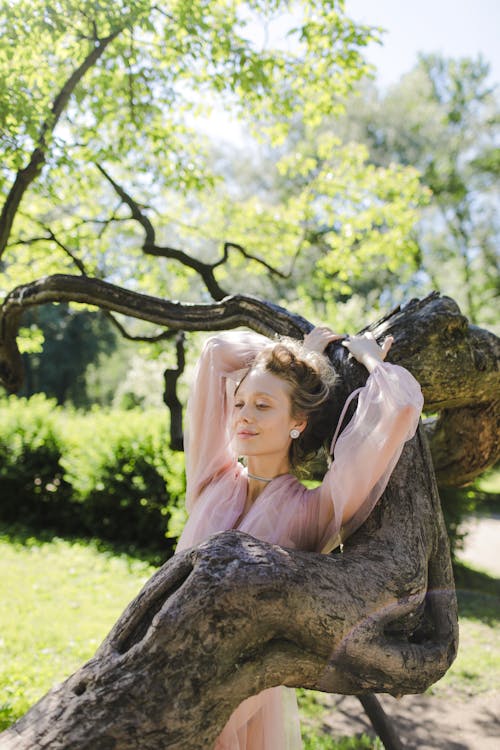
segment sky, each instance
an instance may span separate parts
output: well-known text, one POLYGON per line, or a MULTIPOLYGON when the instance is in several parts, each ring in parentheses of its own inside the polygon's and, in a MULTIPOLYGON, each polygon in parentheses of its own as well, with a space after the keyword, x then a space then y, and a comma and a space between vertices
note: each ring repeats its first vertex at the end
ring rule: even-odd
MULTIPOLYGON (((447 57, 477 57, 480 53, 491 68, 490 82, 500 84, 500 0, 345 0, 345 11, 353 20, 386 29, 382 37, 383 44, 371 43, 364 52, 366 59, 376 67, 376 78, 379 88, 384 89, 398 82, 402 76, 415 66, 419 52, 440 53, 447 57)), ((226 112, 222 115, 216 113, 204 119, 203 126, 205 132, 215 139, 240 144, 246 139, 244 126, 226 112)), ((262 31, 258 25, 255 38, 260 39, 262 31)))
POLYGON ((383 46, 373 44, 367 48, 366 58, 378 68, 377 79, 380 86, 384 88, 396 82, 415 65, 418 52, 438 52, 448 57, 475 56, 481 53, 491 67, 491 81, 500 82, 500 0, 345 0, 346 13, 355 20, 383 27, 387 30, 383 37, 383 46))

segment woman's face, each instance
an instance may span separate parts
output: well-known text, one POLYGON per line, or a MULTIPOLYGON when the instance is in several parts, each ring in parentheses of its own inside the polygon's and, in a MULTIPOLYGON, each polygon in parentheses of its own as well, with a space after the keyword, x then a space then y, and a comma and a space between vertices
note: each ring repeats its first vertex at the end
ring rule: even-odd
POLYGON ((289 433, 292 428, 303 429, 306 423, 291 416, 291 402, 288 384, 275 375, 260 369, 255 369, 250 371, 236 391, 234 398, 232 428, 234 443, 238 454, 242 456, 276 456, 276 458, 287 458, 291 440, 289 433))

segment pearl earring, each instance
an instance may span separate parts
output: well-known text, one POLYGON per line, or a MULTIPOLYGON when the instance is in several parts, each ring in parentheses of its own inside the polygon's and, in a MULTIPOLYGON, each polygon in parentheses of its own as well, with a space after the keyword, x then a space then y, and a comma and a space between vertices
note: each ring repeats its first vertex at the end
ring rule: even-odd
POLYGON ((292 439, 297 439, 300 435, 301 434, 299 430, 296 428, 292 428, 294 429, 291 429, 289 434, 292 439))

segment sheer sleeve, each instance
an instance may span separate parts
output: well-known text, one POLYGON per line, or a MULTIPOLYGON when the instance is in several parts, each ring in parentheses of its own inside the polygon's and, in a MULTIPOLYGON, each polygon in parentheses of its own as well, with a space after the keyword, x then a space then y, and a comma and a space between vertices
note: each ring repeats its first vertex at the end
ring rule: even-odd
POLYGON ((369 376, 366 384, 360 391, 356 412, 335 444, 333 462, 319 490, 320 516, 319 520, 321 528, 319 549, 324 552, 330 551, 360 526, 366 519, 383 492, 391 474, 401 454, 404 443, 415 434, 423 404, 423 398, 419 384, 407 369, 381 361, 369 376))
POLYGON ((185 426, 185 445, 187 486, 186 493, 186 506, 189 512, 193 503, 203 489, 213 477, 230 467, 238 459, 231 450, 228 420, 228 393, 241 376, 241 371, 249 366, 258 352, 270 343, 269 339, 256 333, 238 331, 211 337, 206 343, 197 365, 186 411, 185 426))

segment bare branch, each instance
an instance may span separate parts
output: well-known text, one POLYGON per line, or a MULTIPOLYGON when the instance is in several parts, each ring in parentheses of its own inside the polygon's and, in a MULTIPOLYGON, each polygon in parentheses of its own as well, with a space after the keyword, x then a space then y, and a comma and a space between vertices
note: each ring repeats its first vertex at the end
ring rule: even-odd
POLYGON ((177 260, 183 265, 192 269, 200 275, 213 298, 219 300, 227 296, 227 292, 221 288, 215 278, 213 270, 227 262, 230 249, 238 251, 246 258, 255 262, 266 268, 271 274, 283 279, 290 278, 290 273, 286 274, 277 269, 263 259, 248 252, 242 245, 229 241, 224 243, 222 257, 213 263, 207 263, 195 258, 184 251, 168 246, 160 246, 156 244, 155 239, 156 235, 153 225, 140 206, 106 171, 100 164, 96 164, 97 167, 123 201, 130 209, 132 218, 138 222, 144 230, 145 236, 143 250, 145 254, 177 260))
POLYGON ((128 333, 124 326, 120 323, 110 311, 104 311, 104 314, 117 329, 125 340, 136 342, 151 343, 156 343, 160 341, 172 339, 176 334, 176 330, 167 330, 155 335, 151 336, 135 335, 128 333))
POLYGON ((164 390, 163 399, 170 412, 170 447, 174 450, 183 451, 182 404, 177 395, 177 386, 179 378, 184 371, 185 365, 185 336, 183 331, 176 333, 176 346, 177 366, 174 368, 167 368, 164 372, 164 390))
POLYGON ((155 245, 155 231, 153 226, 149 219, 141 209, 139 205, 121 186, 117 184, 104 168, 103 166, 97 163, 96 167, 111 185, 121 199, 130 209, 132 218, 140 224, 144 230, 145 234, 145 245, 155 245))
POLYGON ((85 268, 85 265, 82 260, 75 255, 69 248, 56 237, 52 230, 48 229, 49 238, 59 247, 63 250, 64 253, 70 257, 73 262, 83 275, 87 275, 87 272, 85 268))
POLYGON ((0 380, 9 391, 18 390, 22 381, 22 362, 17 348, 16 339, 22 313, 31 307, 52 302, 72 301, 93 305, 105 310, 119 313, 167 327, 175 331, 181 330, 192 331, 222 330, 246 325, 270 337, 276 333, 300 337, 312 327, 308 322, 276 305, 243 295, 234 295, 214 304, 186 304, 168 301, 127 290, 96 278, 58 274, 17 287, 6 298, 0 310, 0 380))
POLYGON ((8 247, 14 247, 20 245, 30 245, 42 242, 54 242, 72 261, 76 267, 80 270, 82 274, 87 275, 84 264, 72 251, 57 238, 51 229, 40 222, 36 222, 48 233, 46 235, 19 240, 13 243, 9 243, 8 247))
POLYGON ((244 247, 237 243, 231 242, 225 242, 221 259, 212 264, 212 268, 215 268, 227 262, 229 254, 229 250, 234 249, 240 252, 244 257, 257 263, 265 267, 271 274, 283 279, 287 279, 290 278, 290 273, 285 274, 272 266, 262 259, 246 251, 244 247))
POLYGON ((155 244, 155 231, 151 222, 141 209, 138 203, 120 186, 110 176, 101 165, 97 164, 97 167, 126 205, 130 208, 132 218, 138 222, 144 230, 145 236, 143 248, 144 254, 176 260, 195 271, 200 275, 213 299, 220 300, 227 296, 227 292, 219 285, 213 272, 213 265, 203 262, 180 250, 167 246, 159 246, 155 244))

